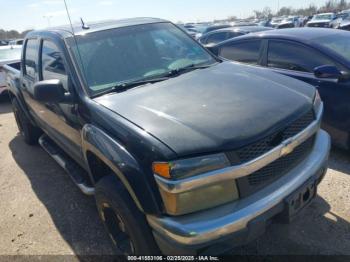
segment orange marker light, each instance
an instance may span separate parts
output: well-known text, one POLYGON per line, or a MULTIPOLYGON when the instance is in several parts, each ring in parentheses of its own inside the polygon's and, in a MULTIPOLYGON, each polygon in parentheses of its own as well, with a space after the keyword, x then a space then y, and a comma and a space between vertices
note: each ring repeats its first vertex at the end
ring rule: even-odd
POLYGON ((156 174, 165 178, 171 178, 170 173, 170 167, 169 163, 165 163, 157 162, 159 163, 155 162, 157 163, 153 163, 152 167, 154 174, 156 174))

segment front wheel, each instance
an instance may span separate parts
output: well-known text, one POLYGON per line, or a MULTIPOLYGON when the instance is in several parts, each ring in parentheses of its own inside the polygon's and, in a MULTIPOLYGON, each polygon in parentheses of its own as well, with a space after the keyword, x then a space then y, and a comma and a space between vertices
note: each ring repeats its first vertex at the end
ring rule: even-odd
POLYGON ((24 138, 25 142, 30 145, 34 145, 38 143, 38 140, 42 133, 42 132, 39 128, 32 125, 28 119, 23 112, 19 105, 17 100, 14 97, 11 102, 15 118, 19 131, 24 138))
POLYGON ((95 187, 95 195, 98 212, 113 243, 116 246, 117 252, 127 255, 155 255, 160 253, 154 239, 150 228, 143 213, 139 210, 126 189, 113 175, 102 178, 95 187))

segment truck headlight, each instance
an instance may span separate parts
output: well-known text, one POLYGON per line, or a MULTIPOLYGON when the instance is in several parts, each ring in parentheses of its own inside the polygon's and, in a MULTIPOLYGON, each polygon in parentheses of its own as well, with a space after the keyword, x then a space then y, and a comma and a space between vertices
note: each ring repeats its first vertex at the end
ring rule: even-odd
MULTIPOLYGON (((226 181, 200 187, 188 191, 177 193, 168 192, 164 188, 159 187, 160 191, 167 213, 171 215, 182 215, 210 208, 237 200, 239 197, 237 186, 235 181, 226 181)), ((192 158, 168 162, 167 163, 161 162, 153 163, 153 171, 156 176, 160 176, 167 179, 180 181, 183 179, 190 179, 191 177, 230 166, 230 163, 225 154, 215 154, 206 156, 192 158)))
POLYGON ((198 157, 187 159, 179 160, 168 162, 157 162, 153 163, 153 170, 154 174, 158 175, 165 178, 173 179, 177 180, 211 171, 218 169, 224 168, 230 166, 230 164, 225 154, 215 154, 211 155, 198 157))
POLYGON ((318 91, 316 89, 316 92, 313 104, 315 115, 317 115, 321 107, 322 101, 318 91))

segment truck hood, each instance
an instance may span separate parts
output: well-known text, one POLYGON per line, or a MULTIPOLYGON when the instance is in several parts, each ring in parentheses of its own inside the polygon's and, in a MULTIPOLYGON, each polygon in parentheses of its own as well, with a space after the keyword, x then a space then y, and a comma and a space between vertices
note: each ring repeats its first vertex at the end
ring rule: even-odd
POLYGON ((191 155, 210 152, 231 150, 256 141, 293 121, 311 108, 315 91, 313 87, 297 80, 274 73, 267 69, 261 69, 230 62, 224 62, 206 69, 196 70, 165 81, 140 87, 121 93, 111 94, 96 98, 95 101, 132 122, 161 141, 169 147, 179 156, 191 155))

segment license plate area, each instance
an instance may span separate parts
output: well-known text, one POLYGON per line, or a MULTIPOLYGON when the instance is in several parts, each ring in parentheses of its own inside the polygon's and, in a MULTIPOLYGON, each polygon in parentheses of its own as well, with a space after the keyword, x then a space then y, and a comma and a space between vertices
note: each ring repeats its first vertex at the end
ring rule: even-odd
POLYGON ((300 189, 296 191, 286 198, 284 202, 285 206, 284 210, 281 217, 283 222, 290 223, 302 209, 309 205, 316 196, 317 192, 317 188, 316 181, 313 179, 303 185, 300 189))

